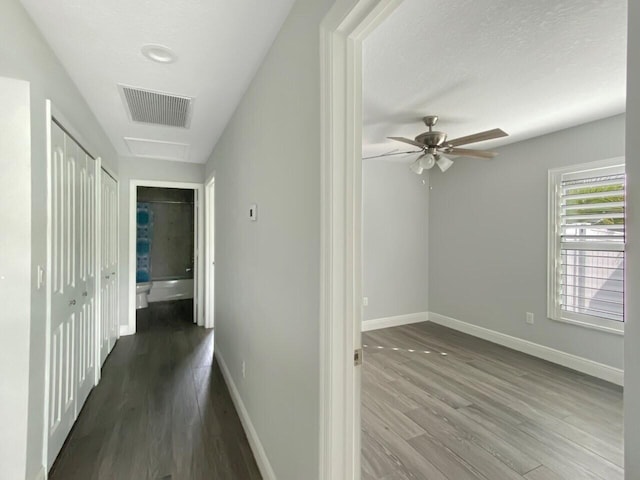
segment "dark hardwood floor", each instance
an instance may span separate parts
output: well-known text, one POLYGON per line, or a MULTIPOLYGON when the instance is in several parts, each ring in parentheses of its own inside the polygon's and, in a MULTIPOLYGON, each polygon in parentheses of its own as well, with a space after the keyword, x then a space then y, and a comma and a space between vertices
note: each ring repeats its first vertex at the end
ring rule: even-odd
POLYGON ((362 480, 458 480, 475 479, 498 480, 610 480, 623 479, 622 416, 622 388, 497 345, 427 322, 365 333, 363 337, 364 351, 362 401, 362 480))
POLYGON ((181 319, 172 316, 170 320, 146 319, 137 335, 120 338, 103 368, 101 382, 91 393, 70 435, 50 473, 50 480, 140 480, 261 479, 259 472, 219 368, 213 357, 213 331, 194 326, 188 317, 181 319))

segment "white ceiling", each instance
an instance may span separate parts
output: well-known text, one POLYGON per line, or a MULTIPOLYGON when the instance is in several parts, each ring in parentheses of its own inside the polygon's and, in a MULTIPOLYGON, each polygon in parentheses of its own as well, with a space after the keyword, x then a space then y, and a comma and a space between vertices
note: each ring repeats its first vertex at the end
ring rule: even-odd
POLYGON ((436 129, 447 132, 451 138, 499 127, 510 134, 508 138, 472 145, 468 148, 491 148, 620 113, 625 112, 627 1, 620 0, 404 0, 394 13, 365 40, 363 54, 364 66, 363 89, 364 111, 363 156, 387 152, 393 149, 410 150, 411 146, 385 140, 386 136, 403 136, 412 138, 426 129, 420 118, 428 114, 439 114, 440 120, 436 129))
MULTIPOLYGON (((200 163, 206 161, 289 12, 294 0, 105 0, 95 1, 63 0, 21 0, 24 6, 78 87, 119 153, 124 156, 135 156, 124 139, 148 140, 164 142, 168 145, 187 145, 187 148, 170 148, 167 152, 187 151, 183 157, 171 159, 200 163), (195 98, 190 128, 184 129, 135 123, 130 120, 117 87, 119 83, 131 86, 195 98), (157 64, 141 55, 141 47, 147 43, 163 44, 177 53, 177 62, 170 64, 157 64)), ((161 156, 163 150, 156 147, 161 156)))

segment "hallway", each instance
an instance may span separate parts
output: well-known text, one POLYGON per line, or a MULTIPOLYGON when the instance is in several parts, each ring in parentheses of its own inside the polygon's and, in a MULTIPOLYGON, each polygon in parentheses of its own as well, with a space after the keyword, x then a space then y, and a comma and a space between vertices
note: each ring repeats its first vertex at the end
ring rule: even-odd
POLYGON ((50 480, 132 480, 257 479, 261 478, 245 435, 219 368, 213 357, 213 331, 198 327, 187 321, 176 321, 146 328, 136 335, 121 338, 103 367, 101 382, 92 392, 50 474, 50 480))

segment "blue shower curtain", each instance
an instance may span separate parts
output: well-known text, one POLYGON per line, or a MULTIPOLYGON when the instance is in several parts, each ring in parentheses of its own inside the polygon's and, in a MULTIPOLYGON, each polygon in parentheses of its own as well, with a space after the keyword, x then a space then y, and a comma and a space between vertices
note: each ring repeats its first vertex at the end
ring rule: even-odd
POLYGON ((148 282, 151 281, 151 246, 153 234, 153 212, 149 203, 137 202, 137 244, 136 248, 137 256, 136 283, 148 282))

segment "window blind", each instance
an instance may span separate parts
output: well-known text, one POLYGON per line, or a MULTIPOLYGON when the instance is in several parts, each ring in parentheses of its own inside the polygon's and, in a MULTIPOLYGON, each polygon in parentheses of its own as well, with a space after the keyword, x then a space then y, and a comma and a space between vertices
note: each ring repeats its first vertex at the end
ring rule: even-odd
POLYGON ((594 175, 594 171, 580 176, 575 173, 563 175, 560 187, 560 215, 558 229, 560 240, 560 264, 558 268, 560 292, 560 308, 565 311, 620 321, 624 321, 624 256, 625 234, 625 177, 622 171, 601 173, 594 175))

